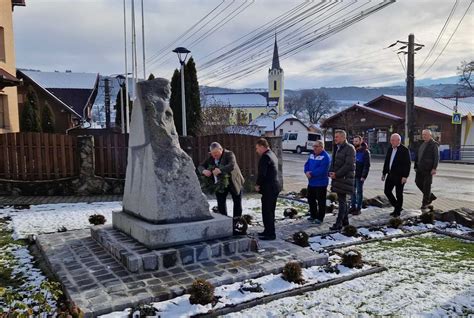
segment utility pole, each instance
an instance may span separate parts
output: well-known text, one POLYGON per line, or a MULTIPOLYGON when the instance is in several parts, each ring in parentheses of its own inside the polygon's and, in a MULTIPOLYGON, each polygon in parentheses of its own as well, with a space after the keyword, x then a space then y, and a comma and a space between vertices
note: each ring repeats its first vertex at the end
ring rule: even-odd
POLYGON ((110 121, 110 90, 109 81, 111 81, 107 78, 105 78, 104 81, 104 101, 105 109, 106 125, 106 129, 110 129, 111 128, 110 121))
MULTIPOLYGON (((455 124, 454 127, 455 130, 454 135, 454 149, 452 153, 455 153, 458 149, 458 124, 455 124)), ((457 113, 458 111, 458 102, 459 94, 456 90, 456 96, 454 109, 454 113, 457 113)), ((459 149, 461 144, 462 143, 459 143, 459 149)))
POLYGON ((404 143, 407 148, 413 148, 414 138, 414 129, 416 120, 415 116, 414 105, 414 85, 415 81, 414 66, 414 59, 416 52, 422 49, 425 45, 415 43, 415 38, 414 34, 409 34, 408 42, 398 40, 394 43, 388 46, 388 49, 398 44, 402 44, 403 46, 397 49, 397 54, 402 54, 407 55, 406 80, 406 98, 405 121, 405 134, 404 143))
POLYGON ((413 131, 415 119, 414 116, 414 79, 415 81, 414 72, 414 34, 410 34, 408 38, 408 46, 407 69, 407 75, 406 82, 407 80, 406 89, 406 109, 405 132, 405 146, 413 148, 413 131))

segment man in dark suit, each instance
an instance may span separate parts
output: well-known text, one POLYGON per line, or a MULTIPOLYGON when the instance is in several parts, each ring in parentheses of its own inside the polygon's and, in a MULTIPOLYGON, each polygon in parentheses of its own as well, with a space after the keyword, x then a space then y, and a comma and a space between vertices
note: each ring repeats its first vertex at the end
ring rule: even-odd
POLYGON ((424 129, 422 132, 422 136, 423 142, 418 149, 414 167, 416 173, 415 182, 418 188, 422 191, 423 195, 422 204, 421 208, 422 212, 426 212, 430 206, 432 207, 431 203, 437 198, 431 191, 431 186, 434 174, 435 176, 439 160, 439 152, 438 143, 432 139, 432 132, 428 129, 424 129))
POLYGON ((411 164, 410 154, 408 149, 403 145, 401 143, 401 136, 396 133, 391 135, 390 142, 392 147, 390 147, 386 155, 383 170, 382 181, 385 181, 384 193, 387 197, 394 208, 394 210, 390 215, 394 217, 400 216, 403 204, 403 189, 409 175, 411 164), (396 190, 396 199, 392 192, 394 186, 396 190))
POLYGON ((219 178, 225 175, 229 176, 230 181, 223 191, 216 191, 216 197, 218 205, 219 214, 227 215, 227 207, 226 203, 227 195, 230 193, 232 197, 234 206, 233 209, 233 217, 240 217, 242 214, 242 188, 245 181, 238 165, 234 153, 224 148, 217 142, 213 142, 210 146, 210 157, 198 167, 198 171, 203 175, 207 177, 219 178))
POLYGON ((269 145, 266 139, 262 138, 257 141, 256 148, 256 152, 261 156, 258 165, 258 174, 255 189, 258 193, 262 194, 261 200, 262 204, 262 214, 264 226, 264 231, 258 234, 261 240, 273 240, 276 238, 275 229, 275 211, 278 195, 281 190, 278 180, 278 160, 274 152, 270 150, 269 145))

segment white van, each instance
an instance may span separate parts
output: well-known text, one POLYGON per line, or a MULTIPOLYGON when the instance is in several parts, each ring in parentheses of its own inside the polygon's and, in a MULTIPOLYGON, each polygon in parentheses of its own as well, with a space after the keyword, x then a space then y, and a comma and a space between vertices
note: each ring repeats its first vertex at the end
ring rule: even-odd
POLYGON ((292 151, 298 153, 305 151, 312 151, 312 147, 315 141, 323 139, 322 138, 321 134, 317 133, 310 132, 304 131, 300 131, 296 132, 291 132, 285 133, 282 139, 282 149, 292 151))

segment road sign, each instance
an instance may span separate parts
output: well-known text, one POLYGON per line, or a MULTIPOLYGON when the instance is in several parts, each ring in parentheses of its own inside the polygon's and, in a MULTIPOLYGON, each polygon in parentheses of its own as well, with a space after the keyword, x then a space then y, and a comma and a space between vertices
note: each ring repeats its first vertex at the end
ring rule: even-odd
POLYGON ((461 124, 461 113, 455 112, 453 112, 452 117, 452 124, 456 124, 457 125, 461 124))

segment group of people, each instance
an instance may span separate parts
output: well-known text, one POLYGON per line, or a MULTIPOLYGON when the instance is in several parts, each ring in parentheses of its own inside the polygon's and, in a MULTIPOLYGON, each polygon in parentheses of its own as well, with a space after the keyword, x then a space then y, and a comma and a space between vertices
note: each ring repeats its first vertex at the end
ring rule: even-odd
MULTIPOLYGON (((309 207, 309 221, 317 225, 322 224, 326 213, 326 201, 328 185, 331 179, 331 191, 337 194, 338 210, 336 222, 331 226, 330 230, 338 231, 349 224, 349 214, 356 215, 361 214, 363 199, 363 189, 364 183, 368 176, 371 164, 371 156, 367 145, 361 136, 354 136, 351 145, 347 140, 347 133, 343 130, 336 130, 334 139, 335 145, 332 158, 324 147, 324 142, 320 140, 316 141, 313 146, 313 151, 309 156, 304 166, 304 174, 308 180, 307 195, 309 207), (350 200, 348 205, 348 195, 350 200)), ((264 231, 258 234, 261 240, 272 240, 276 239, 275 230, 275 211, 277 199, 281 189, 278 172, 278 160, 275 154, 271 149, 266 139, 262 138, 256 142, 256 152, 260 156, 255 190, 261 194, 262 212, 264 231)), ((242 215, 242 191, 244 180, 234 154, 214 141, 210 146, 210 157, 198 167, 198 172, 207 177, 217 177, 222 174, 230 174, 230 182, 224 190, 216 193, 219 214, 227 215, 226 198, 231 193, 234 204, 233 216, 238 217, 242 215)), ((409 176, 411 165, 410 151, 401 142, 401 136, 395 132, 390 138, 390 147, 386 155, 383 167, 381 180, 384 181, 384 192, 394 209, 390 215, 394 217, 400 216, 403 209, 403 190, 409 176)), ((414 167, 416 174, 415 183, 423 194, 421 210, 424 212, 432 207, 432 202, 437 198, 431 191, 432 178, 436 174, 439 158, 438 144, 433 140, 431 131, 426 129, 422 131, 423 142, 415 154, 414 167)))

